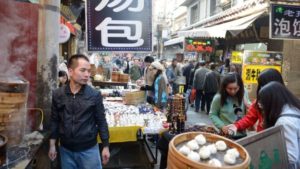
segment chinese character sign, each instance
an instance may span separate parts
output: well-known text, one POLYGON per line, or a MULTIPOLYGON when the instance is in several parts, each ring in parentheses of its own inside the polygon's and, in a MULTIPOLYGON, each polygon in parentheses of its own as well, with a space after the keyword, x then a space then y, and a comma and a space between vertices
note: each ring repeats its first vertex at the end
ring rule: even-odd
POLYGON ((87 0, 86 5, 86 17, 87 23, 86 27, 87 33, 87 45, 88 51, 152 51, 152 0, 87 0))
POLYGON ((281 71, 281 66, 273 66, 257 65, 244 65, 243 67, 242 76, 243 82, 246 84, 257 84, 257 79, 259 75, 263 70, 271 68, 278 70, 280 73, 281 71))
POLYGON ((233 51, 231 55, 231 63, 236 64, 242 64, 242 62, 243 52, 237 51, 233 51))
POLYGON ((286 5, 276 4, 272 4, 272 11, 270 17, 271 17, 270 34, 270 38, 277 39, 300 39, 300 6, 286 5))
POLYGON ((213 41, 211 40, 205 40, 194 38, 186 38, 185 41, 185 52, 191 52, 208 53, 212 53, 214 49, 213 46, 213 41))

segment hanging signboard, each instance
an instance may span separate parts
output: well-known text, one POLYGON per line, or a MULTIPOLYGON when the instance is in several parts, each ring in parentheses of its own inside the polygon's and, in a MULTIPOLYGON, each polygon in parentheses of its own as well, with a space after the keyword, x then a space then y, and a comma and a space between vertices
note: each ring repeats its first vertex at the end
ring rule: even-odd
POLYGON ((236 64, 242 64, 243 52, 239 51, 233 51, 231 55, 231 63, 236 64))
POLYGON ((281 66, 282 64, 283 56, 281 52, 260 51, 251 51, 247 50, 245 51, 244 52, 244 64, 247 65, 264 65, 281 66))
POLYGON ((59 43, 62 43, 60 44, 67 42, 70 38, 71 33, 69 28, 65 25, 64 24, 60 24, 59 37, 59 43))
POLYGON ((185 41, 185 52, 190 52, 207 53, 212 53, 213 51, 213 47, 212 40, 205 40, 197 38, 186 38, 185 41))
POLYGON ((271 4, 270 26, 270 38, 273 39, 300 39, 300 6, 291 5, 275 4, 271 4))
POLYGON ((87 41, 87 47, 88 51, 135 51, 152 52, 152 1, 150 0, 117 1, 101 0, 86 0, 86 19, 87 41))
POLYGON ((243 82, 246 84, 257 84, 257 79, 261 72, 265 70, 266 69, 272 68, 278 70, 280 73, 281 71, 281 66, 273 66, 257 65, 244 65, 243 67, 242 74, 243 82))
POLYGON ((257 84, 257 79, 261 72, 265 70, 266 69, 272 68, 277 70, 281 73, 282 58, 283 59, 282 53, 278 52, 273 52, 253 51, 246 51, 248 50, 244 51, 244 52, 242 76, 243 82, 246 84, 257 84))

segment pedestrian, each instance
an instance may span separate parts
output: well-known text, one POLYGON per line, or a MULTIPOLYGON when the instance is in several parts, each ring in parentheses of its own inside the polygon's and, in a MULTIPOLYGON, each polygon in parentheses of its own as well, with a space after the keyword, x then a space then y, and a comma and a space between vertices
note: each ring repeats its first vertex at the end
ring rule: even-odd
POLYGON ((195 90, 196 88, 196 93, 195 108, 195 112, 199 112, 200 106, 200 101, 201 103, 201 111, 205 111, 205 102, 203 90, 205 76, 208 71, 209 73, 209 68, 208 70, 205 66, 206 64, 203 60, 201 63, 200 61, 200 66, 196 71, 194 76, 193 87, 195 90))
POLYGON ((165 70, 163 66, 158 62, 153 62, 150 67, 148 71, 152 71, 155 76, 154 85, 153 85, 155 93, 154 94, 154 100, 155 106, 159 108, 163 112, 166 110, 167 104, 168 95, 167 90, 167 86, 168 82, 167 81, 166 76, 162 75, 165 73, 165 70))
POLYGON ((149 68, 152 62, 154 62, 154 58, 151 56, 146 56, 144 60, 145 67, 144 72, 144 86, 141 87, 141 90, 145 90, 147 94, 147 99, 146 99, 149 104, 153 104, 154 102, 154 98, 153 91, 154 93, 152 86, 153 85, 155 76, 152 71, 149 71, 149 68))
POLYGON ((220 84, 220 73, 216 71, 216 65, 213 63, 210 64, 210 69, 211 69, 205 76, 203 89, 205 101, 207 114, 210 112, 210 108, 213 98, 217 92, 219 88, 220 84))
MULTIPOLYGON (((260 109, 259 110, 257 99, 255 99, 250 106, 248 110, 246 115, 240 120, 234 123, 235 124, 228 125, 228 130, 234 131, 233 132, 246 130, 248 128, 252 127, 257 123, 256 131, 259 132, 263 130, 264 130, 263 121, 263 115, 260 109)), ((257 96, 258 96, 260 89, 264 86, 273 81, 280 82, 283 86, 284 84, 283 79, 279 71, 275 69, 270 68, 263 71, 259 76, 257 82, 258 80, 257 92, 256 90, 257 96)))
POLYGON ((196 96, 196 89, 193 88, 194 75, 196 70, 200 67, 200 62, 197 62, 195 66, 191 71, 189 80, 188 85, 189 85, 189 89, 191 89, 191 92, 189 98, 191 106, 192 107, 194 107, 194 104, 196 96))
POLYGON ((258 105, 260 109, 264 112, 264 127, 269 128, 275 126, 283 126, 285 141, 287 150, 288 158, 288 169, 299 169, 300 167, 300 107, 300 100, 288 90, 285 86, 278 82, 271 82, 266 85, 259 91, 258 100, 258 105))
POLYGON ((130 76, 132 82, 136 82, 137 80, 141 78, 142 74, 142 71, 139 64, 139 60, 137 59, 135 59, 132 67, 131 67, 129 72, 130 76))
POLYGON ((176 81, 182 74, 180 67, 178 64, 177 60, 174 58, 172 61, 172 63, 168 69, 167 69, 166 73, 168 80, 169 84, 172 86, 173 94, 176 94, 178 91, 178 84, 177 86, 176 81))
POLYGON ((60 143, 59 149, 61 160, 61 165, 62 169, 102 169, 99 147, 97 143, 97 134, 99 133, 103 145, 102 156, 102 162, 104 165, 108 163, 110 155, 109 148, 109 135, 108 126, 104 115, 105 110, 103 104, 101 93, 88 86, 87 83, 89 79, 91 66, 87 57, 79 54, 79 55, 72 55, 68 62, 68 66, 70 78, 70 83, 54 91, 52 97, 52 105, 50 121, 51 127, 49 156, 51 160, 55 159, 57 155, 55 144, 58 139, 60 143))
MULTIPOLYGON (((236 73, 230 73, 226 74, 221 83, 219 92, 214 96, 211 106, 209 114, 209 116, 215 126, 223 131, 224 134, 229 134, 227 129, 227 125, 231 124, 238 120, 242 117, 244 116, 246 109, 245 103, 250 101, 249 100, 248 95, 245 89, 244 88, 243 82, 240 76, 236 73)), ((245 136, 245 132, 240 132, 235 135, 235 138, 240 138, 245 136)))
POLYGON ((186 93, 189 88, 189 84, 190 76, 191 72, 194 67, 194 61, 190 60, 187 65, 183 68, 183 76, 185 76, 186 80, 186 84, 184 88, 184 92, 186 93))
POLYGON ((64 71, 59 71, 58 75, 59 79, 59 87, 61 87, 67 84, 68 82, 68 74, 64 71))

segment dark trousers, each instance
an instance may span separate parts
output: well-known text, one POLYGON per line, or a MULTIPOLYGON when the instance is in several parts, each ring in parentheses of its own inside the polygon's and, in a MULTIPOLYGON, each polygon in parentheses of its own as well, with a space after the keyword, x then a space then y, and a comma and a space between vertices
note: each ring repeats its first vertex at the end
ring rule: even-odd
POLYGON ((160 150, 161 156, 160 165, 160 169, 166 169, 167 167, 167 161, 168 153, 169 143, 171 140, 175 135, 173 135, 169 134, 169 131, 165 131, 167 132, 164 132, 158 142, 158 149, 160 150))
POLYGON ((205 93, 204 97, 205 99, 206 108, 207 114, 211 111, 210 110, 211 104, 215 94, 217 93, 205 93))
POLYGON ((204 111, 205 107, 205 100, 203 92, 203 90, 196 90, 196 94, 195 105, 195 111, 199 111, 200 105, 200 101, 201 103, 201 110, 204 111))

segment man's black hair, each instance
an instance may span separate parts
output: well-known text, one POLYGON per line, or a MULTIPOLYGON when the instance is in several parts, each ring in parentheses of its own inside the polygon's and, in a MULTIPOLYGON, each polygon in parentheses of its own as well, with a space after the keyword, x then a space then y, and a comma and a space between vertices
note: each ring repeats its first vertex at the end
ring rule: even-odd
POLYGON ((144 62, 149 63, 150 63, 154 62, 154 58, 151 56, 146 56, 144 60, 144 62))
POLYGON ((67 66, 69 68, 73 68, 78 65, 77 64, 78 59, 83 59, 87 61, 88 63, 89 61, 88 57, 82 54, 76 54, 74 55, 73 55, 69 58, 67 66))

